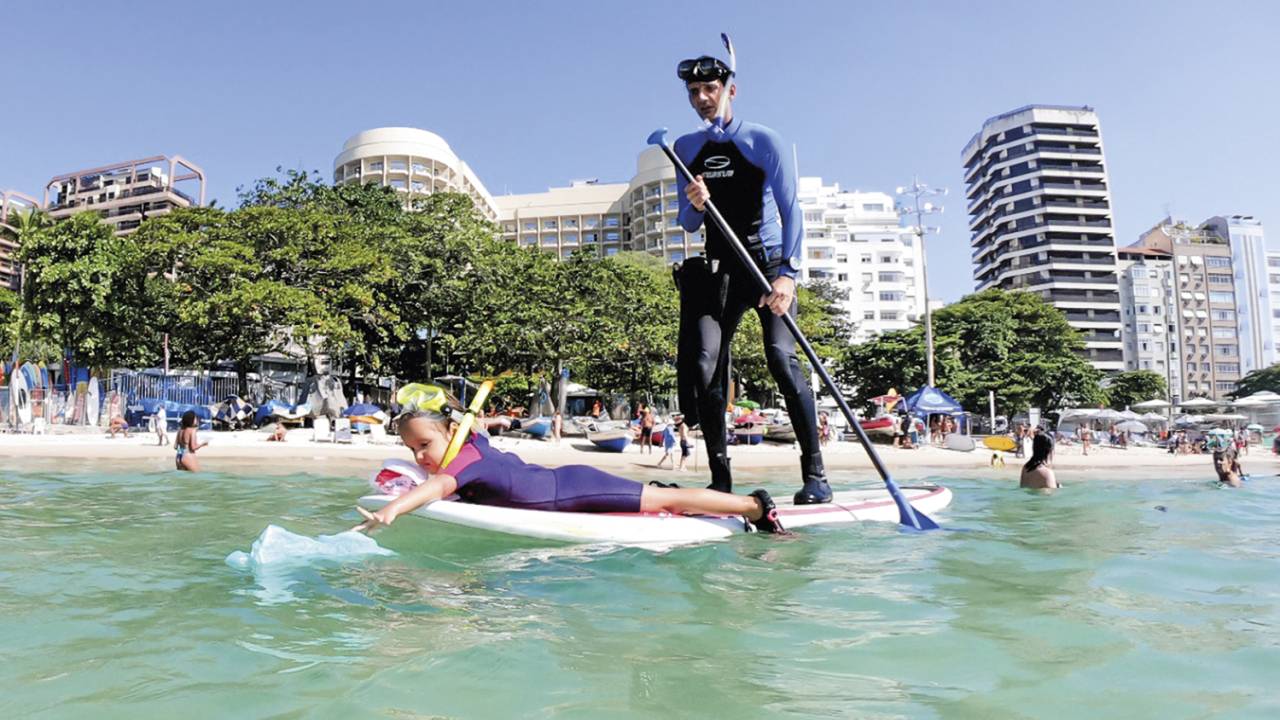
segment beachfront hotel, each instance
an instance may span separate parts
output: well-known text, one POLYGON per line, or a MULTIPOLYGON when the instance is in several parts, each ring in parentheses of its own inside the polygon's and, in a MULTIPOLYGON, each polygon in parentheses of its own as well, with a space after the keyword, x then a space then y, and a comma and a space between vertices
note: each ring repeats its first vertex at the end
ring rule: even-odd
POLYGON ((568 187, 553 188, 541 193, 503 195, 495 198, 502 237, 522 247, 554 253, 563 260, 581 249, 592 250, 599 256, 610 256, 630 248, 624 200, 629 185, 623 183, 602 184, 594 180, 573 181, 568 187))
POLYGON ((498 210, 491 195, 470 167, 458 157, 442 137, 426 130, 404 127, 383 127, 360 132, 347 139, 333 163, 333 181, 335 185, 358 182, 375 183, 392 188, 404 194, 406 208, 416 196, 423 196, 438 192, 455 192, 468 195, 484 217, 491 221, 498 221, 498 210))
POLYGON ((1273 342, 1280 344, 1280 251, 1267 251, 1266 256, 1266 262, 1268 277, 1268 286, 1272 309, 1272 316, 1270 320, 1273 342))
POLYGON ((922 249, 917 237, 909 228, 902 227, 893 197, 885 193, 842 190, 838 184, 824 185, 820 177, 800 177, 797 192, 804 219, 804 257, 798 280, 830 282, 849 294, 843 308, 854 325, 853 343, 861 343, 887 331, 908 329, 923 316, 925 305, 922 249))
POLYGON ((165 214, 177 208, 205 205, 205 180, 204 171, 181 156, 160 155, 62 174, 50 179, 45 188, 43 206, 52 219, 59 220, 80 212, 94 211, 120 235, 131 233, 147 218, 165 214))
POLYGON ((1226 241, 1231 251, 1237 317, 1236 324, 1239 347, 1240 372, 1242 376, 1253 371, 1269 367, 1277 361, 1275 338, 1273 331, 1274 309, 1280 309, 1271 300, 1264 229, 1261 221, 1250 215, 1214 216, 1200 224, 1202 228, 1226 241))
POLYGON ((1184 399, 1179 345, 1177 291, 1173 253, 1155 248, 1132 246, 1118 249, 1119 284, 1123 322, 1122 334, 1125 371, 1144 370, 1154 372, 1165 378, 1171 402, 1177 403, 1184 399))
POLYGON ((1135 246, 1159 250, 1172 256, 1177 304, 1177 334, 1180 346, 1179 359, 1182 364, 1183 389, 1186 397, 1201 396, 1219 399, 1234 391, 1241 374, 1232 251, 1227 240, 1205 226, 1198 227, 1166 218, 1141 235, 1135 246))
POLYGON ((971 237, 973 273, 977 290, 996 288, 1034 292, 1066 313, 1069 323, 1083 333, 1084 355, 1098 370, 1112 372, 1124 369, 1117 262, 1108 179, 1098 118, 1091 108, 1044 105, 1030 105, 987 119, 962 151, 971 237))
POLYGON ((17 230, 14 224, 18 214, 40 209, 40 202, 35 198, 14 190, 0 191, 0 287, 19 290, 21 272, 15 258, 19 248, 17 230))

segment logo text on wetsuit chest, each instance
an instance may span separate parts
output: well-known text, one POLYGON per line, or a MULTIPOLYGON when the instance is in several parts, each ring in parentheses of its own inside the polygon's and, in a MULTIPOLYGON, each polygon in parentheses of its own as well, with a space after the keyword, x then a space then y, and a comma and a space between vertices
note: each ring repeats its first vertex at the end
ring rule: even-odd
POLYGON ((708 171, 703 173, 703 177, 708 179, 715 178, 727 178, 733 176, 735 170, 729 169, 732 160, 729 157, 721 155, 707 157, 703 164, 704 168, 708 171))

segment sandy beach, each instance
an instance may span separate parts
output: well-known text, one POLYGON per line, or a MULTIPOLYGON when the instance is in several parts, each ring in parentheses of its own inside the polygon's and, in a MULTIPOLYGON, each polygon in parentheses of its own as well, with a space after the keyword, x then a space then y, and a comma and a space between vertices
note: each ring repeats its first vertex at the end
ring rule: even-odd
MULTIPOLYGON (((406 448, 390 439, 387 444, 371 444, 367 437, 357 436, 352 443, 313 442, 311 429, 290 429, 286 443, 266 442, 266 431, 202 432, 199 437, 210 444, 198 452, 203 470, 232 471, 251 465, 257 472, 284 473, 293 471, 364 474, 387 458, 409 458, 406 448)), ((159 467, 172 467, 172 447, 157 445, 155 435, 146 433, 111 439, 104 432, 65 432, 46 435, 0 435, 0 466, 21 467, 25 461, 72 459, 120 462, 133 461, 159 467)), ((1054 465, 1064 479, 1100 472, 1110 476, 1152 477, 1170 473, 1211 475, 1209 455, 1174 456, 1155 448, 1095 448, 1085 457, 1078 446, 1058 446, 1054 465)), ((647 470, 663 456, 659 447, 650 455, 634 444, 622 453, 602 452, 582 437, 563 438, 559 444, 539 440, 493 437, 495 447, 517 453, 525 460, 549 466, 584 464, 607 468, 619 474, 647 470)), ((994 471, 990 466, 993 451, 982 448, 966 453, 934 447, 907 450, 877 444, 881 458, 894 476, 907 478, 958 472, 990 471, 1017 477, 1018 458, 1001 452, 1007 466, 994 471)), ((758 446, 730 446, 730 454, 736 470, 798 468, 799 449, 766 443, 758 446)), ((874 470, 869 457, 857 442, 832 442, 823 452, 829 470, 874 470)), ((1256 445, 1241 462, 1250 475, 1280 474, 1280 459, 1256 445)), ((700 445, 688 464, 692 474, 705 474, 705 449, 700 445)))

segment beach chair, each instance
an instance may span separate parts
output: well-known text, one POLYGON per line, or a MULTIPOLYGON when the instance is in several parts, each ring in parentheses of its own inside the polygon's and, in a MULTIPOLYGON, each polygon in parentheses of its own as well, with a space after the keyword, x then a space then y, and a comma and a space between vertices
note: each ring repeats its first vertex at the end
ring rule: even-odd
POLYGON ((333 437, 329 422, 328 416, 319 416, 314 419, 313 426, 313 433, 312 442, 333 442, 333 437))
POLYGON ((386 430, 386 426, 381 423, 371 423, 369 427, 369 432, 368 443, 378 445, 386 445, 395 444, 397 441, 388 437, 386 430))
POLYGON ((337 418, 334 422, 334 430, 333 441, 336 443, 347 443, 349 444, 353 442, 353 438, 350 419, 346 418, 337 418))

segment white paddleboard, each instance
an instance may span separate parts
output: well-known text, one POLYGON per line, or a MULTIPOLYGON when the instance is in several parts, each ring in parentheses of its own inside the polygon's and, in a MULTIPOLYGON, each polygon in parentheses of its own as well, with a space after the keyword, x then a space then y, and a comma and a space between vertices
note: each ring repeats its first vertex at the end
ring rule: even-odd
POLYGON ((10 394, 18 423, 23 425, 30 424, 32 420, 32 411, 30 394, 26 379, 21 372, 14 372, 11 379, 10 394))
POLYGON ((86 404, 86 421, 88 425, 93 426, 99 425, 101 406, 101 399, 98 379, 95 377, 91 377, 88 384, 86 404))
MULTIPOLYGON (((721 539, 750 531, 742 516, 692 516, 663 513, 577 513, 531 510, 479 505, 443 499, 417 509, 412 514, 446 523, 519 536, 576 543, 608 543, 626 545, 671 545, 721 539)), ((813 526, 847 524, 864 521, 899 522, 899 511, 887 489, 838 491, 830 504, 796 506, 788 501, 777 505, 784 528, 791 529, 813 526)), ((952 499, 952 491, 940 486, 901 488, 903 495, 915 509, 931 516, 948 506, 952 499)), ((396 498, 390 495, 369 495, 359 499, 360 506, 376 511, 396 498)))

